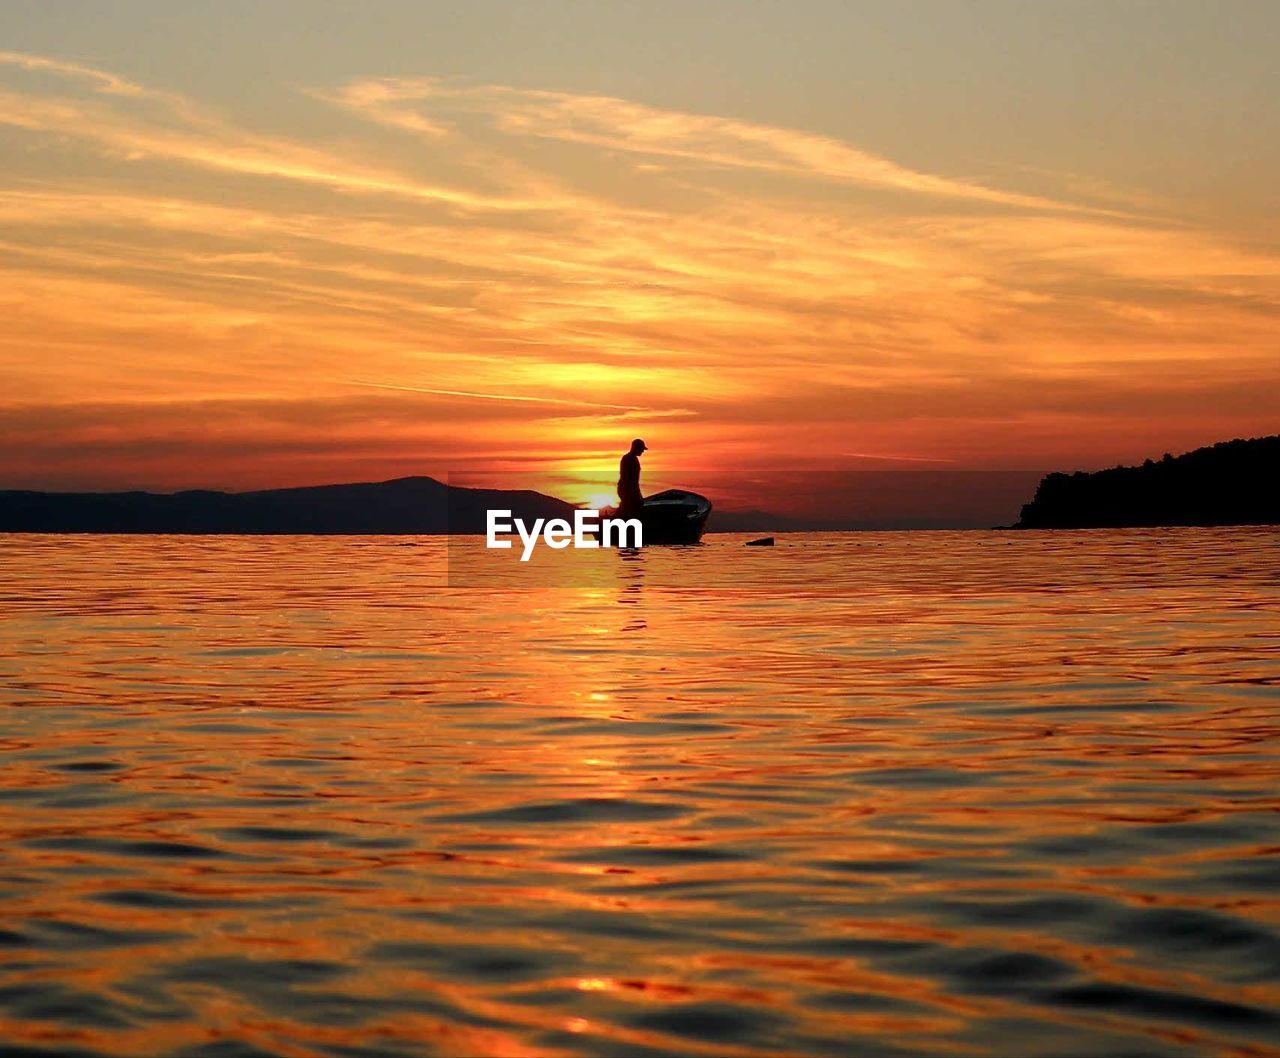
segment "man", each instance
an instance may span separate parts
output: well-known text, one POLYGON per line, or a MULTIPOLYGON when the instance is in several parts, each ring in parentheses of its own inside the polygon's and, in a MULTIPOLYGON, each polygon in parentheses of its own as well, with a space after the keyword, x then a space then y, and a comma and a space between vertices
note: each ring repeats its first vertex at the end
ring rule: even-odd
POLYGON ((620 475, 617 486, 620 503, 615 516, 621 518, 638 517, 643 503, 639 482, 641 468, 639 457, 648 448, 643 440, 638 438, 632 441, 629 452, 622 457, 620 463, 620 475))

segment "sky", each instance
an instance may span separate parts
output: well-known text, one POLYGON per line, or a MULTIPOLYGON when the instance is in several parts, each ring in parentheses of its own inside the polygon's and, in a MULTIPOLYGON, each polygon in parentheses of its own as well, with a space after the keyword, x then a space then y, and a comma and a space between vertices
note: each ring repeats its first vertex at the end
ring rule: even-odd
POLYGON ((259 488, 428 474, 460 482, 543 486, 577 500, 592 474, 609 481, 631 436, 647 438, 646 480, 687 486, 752 480, 742 505, 767 508, 786 475, 851 471, 1085 470, 1280 429, 1280 7, 1271 2, 521 3, 8 3, 0 24, 0 488, 259 488))

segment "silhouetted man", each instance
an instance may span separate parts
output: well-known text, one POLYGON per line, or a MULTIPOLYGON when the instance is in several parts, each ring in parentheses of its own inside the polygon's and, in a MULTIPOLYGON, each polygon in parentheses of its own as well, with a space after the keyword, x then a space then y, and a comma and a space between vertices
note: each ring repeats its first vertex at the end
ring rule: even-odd
POLYGON ((617 486, 620 503, 616 515, 622 518, 638 517, 643 503, 639 482, 641 468, 639 457, 648 448, 643 440, 638 438, 632 441, 629 452, 622 457, 620 463, 620 475, 617 486))

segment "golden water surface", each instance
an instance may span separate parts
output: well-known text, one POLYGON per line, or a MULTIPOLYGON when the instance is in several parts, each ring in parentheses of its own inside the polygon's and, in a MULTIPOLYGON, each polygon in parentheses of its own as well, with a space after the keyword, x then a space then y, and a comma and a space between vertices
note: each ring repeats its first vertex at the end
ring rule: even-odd
POLYGON ((1262 528, 1106 532, 794 535, 765 550, 719 535, 698 548, 599 553, 590 583, 543 589, 444 586, 445 543, 429 538, 0 537, 0 1053, 6 1055, 371 1056, 464 1055, 1259 1055, 1280 1053, 1280 537, 1262 528))

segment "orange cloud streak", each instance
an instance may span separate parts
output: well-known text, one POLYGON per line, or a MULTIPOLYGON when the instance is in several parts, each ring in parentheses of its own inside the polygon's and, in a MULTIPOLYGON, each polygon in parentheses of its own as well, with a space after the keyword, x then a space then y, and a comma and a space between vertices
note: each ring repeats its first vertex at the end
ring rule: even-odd
POLYGON ((0 451, 23 462, 23 481, 130 484, 282 483, 417 469, 559 467, 604 460, 633 432, 659 435, 669 474, 736 466, 827 466, 867 460, 977 466, 1101 463, 1275 428, 1275 320, 1280 310, 1280 252, 1264 239, 1111 209, 1108 201, 1147 202, 1140 188, 1095 199, 1019 192, 910 168, 828 136, 610 98, 419 79, 369 79, 313 90, 299 102, 365 120, 363 137, 321 144, 252 129, 207 105, 59 58, 0 53, 0 125, 27 168, 0 185, 1 366, 8 381, 0 451), (354 403, 349 379, 381 391, 354 403))

